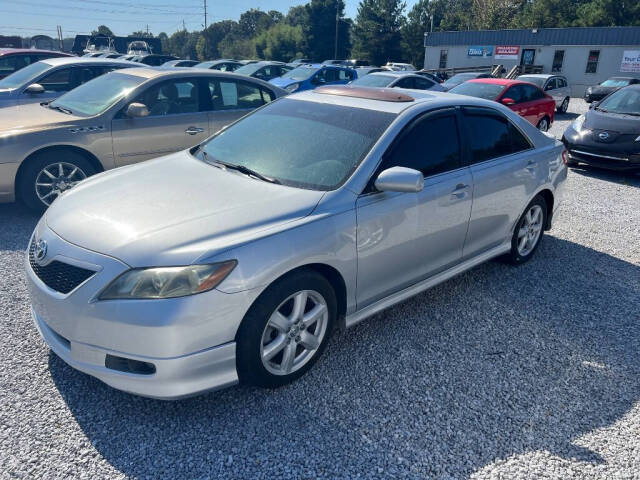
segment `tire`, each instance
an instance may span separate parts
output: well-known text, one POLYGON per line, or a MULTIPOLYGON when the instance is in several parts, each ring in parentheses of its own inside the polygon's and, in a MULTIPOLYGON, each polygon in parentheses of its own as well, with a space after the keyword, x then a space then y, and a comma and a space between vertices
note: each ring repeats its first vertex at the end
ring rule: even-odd
POLYGON ((548 117, 545 116, 538 122, 537 127, 539 131, 545 132, 549 130, 549 121, 548 117))
POLYGON ((236 360, 239 379, 242 383, 269 388, 276 388, 292 382, 304 375, 323 353, 336 321, 337 315, 337 302, 335 293, 327 278, 312 270, 301 270, 285 276, 272 284, 258 297, 245 316, 236 335, 236 360), (300 318, 311 317, 312 309, 317 312, 316 320, 309 323, 306 329, 300 318), (307 314, 307 316, 295 315, 297 302, 300 306, 304 300, 306 306, 297 310, 307 314), (306 299, 302 299, 301 293, 306 293, 306 299))
POLYGON ((542 196, 536 196, 529 204, 518 221, 514 230, 511 242, 511 251, 504 257, 508 262, 514 265, 520 265, 526 262, 532 257, 539 246, 543 236, 548 214, 547 213, 547 206, 546 202, 542 196), (530 221, 528 214, 533 211, 539 211, 539 217, 531 224, 536 226, 535 231, 535 236, 530 236, 525 248, 521 248, 523 239, 522 234, 525 228, 527 231, 526 236, 534 231, 527 225, 530 221))
POLYGON ((560 107, 557 108, 557 112, 562 113, 566 113, 568 109, 570 99, 569 100, 569 97, 565 98, 560 106, 560 107))
POLYGON ((43 211, 63 192, 67 190, 80 181, 96 173, 96 169, 86 157, 79 153, 69 150, 55 150, 37 154, 28 160, 16 186, 19 199, 30 209, 39 212, 43 211), (50 183, 51 187, 45 186, 50 183))

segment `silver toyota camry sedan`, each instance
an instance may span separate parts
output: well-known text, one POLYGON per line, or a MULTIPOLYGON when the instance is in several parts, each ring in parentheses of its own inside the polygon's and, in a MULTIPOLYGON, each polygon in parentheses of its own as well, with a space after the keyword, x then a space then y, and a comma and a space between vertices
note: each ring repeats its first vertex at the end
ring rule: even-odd
POLYGON ((116 388, 144 396, 173 399, 242 382, 267 387, 281 386, 300 377, 319 359, 334 328, 348 326, 494 257, 503 256, 516 266, 532 258, 559 205, 567 172, 563 146, 502 105, 485 100, 439 93, 345 87, 327 87, 279 99, 236 122, 192 149, 94 176, 58 198, 37 225, 27 250, 26 267, 35 324, 46 342, 68 364, 116 388))
POLYGON ((200 143, 212 134, 251 111, 287 93, 282 89, 258 79, 212 70, 178 69, 157 69, 145 67, 111 72, 87 82, 50 103, 35 104, 4 108, 0 117, 0 203, 18 199, 34 210, 43 210, 58 196, 84 179, 98 172, 179 151, 200 143))

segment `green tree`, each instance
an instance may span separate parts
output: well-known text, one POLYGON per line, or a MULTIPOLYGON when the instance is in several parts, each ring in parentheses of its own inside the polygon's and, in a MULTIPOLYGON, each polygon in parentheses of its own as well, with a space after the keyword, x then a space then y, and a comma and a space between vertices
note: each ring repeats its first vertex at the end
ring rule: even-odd
POLYGON ((285 18, 285 22, 293 26, 298 26, 296 25, 304 26, 308 24, 309 20, 309 16, 305 5, 297 5, 290 8, 285 18))
POLYGON ((344 17, 344 11, 345 5, 343 0, 312 0, 304 6, 307 13, 307 20, 303 27, 303 31, 307 39, 307 53, 313 60, 321 61, 335 57, 336 17, 338 17, 338 45, 337 58, 347 58, 350 52, 351 43, 350 38, 350 24, 344 17))
POLYGON ((576 18, 572 25, 579 26, 625 26, 640 25, 640 4, 639 0, 633 1, 609 0, 592 0, 592 1, 578 5, 576 11, 576 18))
POLYGON ((270 27, 275 23, 272 17, 259 9, 253 8, 241 14, 238 22, 241 34, 246 38, 252 38, 270 27))
POLYGON ((248 59, 255 58, 256 56, 255 44, 252 38, 246 38, 236 33, 229 34, 220 42, 218 47, 220 52, 220 56, 225 58, 248 59))
POLYGON ((432 3, 428 0, 419 0, 410 10, 404 23, 401 30, 402 36, 402 46, 407 55, 408 61, 417 66, 423 64, 424 52, 424 34, 429 31, 430 27, 431 15, 433 14, 432 3))
POLYGON ((403 22, 402 14, 406 4, 400 0, 362 0, 358 8, 358 12, 353 29, 353 56, 369 60, 372 64, 381 65, 389 61, 401 61, 406 59, 407 53, 403 51, 401 29, 403 22))
POLYGON ((135 31, 130 34, 129 36, 138 37, 152 38, 154 37, 153 33, 141 30, 137 31, 135 31))
POLYGON ((230 20, 224 20, 209 25, 205 30, 203 30, 196 46, 197 53, 200 60, 210 60, 222 57, 219 46, 225 37, 233 32, 237 32, 239 28, 238 22, 230 20))
POLYGON ((97 30, 93 30, 90 35, 96 35, 111 36, 109 37, 114 36, 114 35, 110 28, 104 25, 99 25, 101 26, 98 26, 97 30))
POLYGON ((255 40, 255 47, 258 57, 287 62, 291 59, 302 56, 305 43, 304 35, 301 26, 292 26, 282 22, 261 33, 255 40))

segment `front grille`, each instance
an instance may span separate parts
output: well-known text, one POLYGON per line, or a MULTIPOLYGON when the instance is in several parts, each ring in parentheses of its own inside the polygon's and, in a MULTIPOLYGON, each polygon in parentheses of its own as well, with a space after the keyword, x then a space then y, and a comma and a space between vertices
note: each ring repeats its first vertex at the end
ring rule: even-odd
POLYGON ((39 279, 50 288, 60 293, 67 294, 96 273, 95 271, 82 268, 55 260, 43 266, 39 265, 36 261, 34 255, 35 245, 35 241, 32 241, 30 246, 28 255, 31 268, 39 279))

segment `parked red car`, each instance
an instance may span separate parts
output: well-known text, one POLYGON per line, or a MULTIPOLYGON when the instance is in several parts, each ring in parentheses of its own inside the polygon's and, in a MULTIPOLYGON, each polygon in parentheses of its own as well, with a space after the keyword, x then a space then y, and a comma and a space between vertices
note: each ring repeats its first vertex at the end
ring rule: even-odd
POLYGON ((5 48, 0 48, 0 80, 18 70, 38 61, 53 57, 70 56, 69 54, 57 51, 29 49, 5 48))
POLYGON ((481 79, 470 80, 451 89, 448 93, 453 93, 483 98, 500 102, 526 119, 542 131, 547 131, 553 122, 556 107, 554 99, 534 84, 516 80, 485 78, 481 79))

